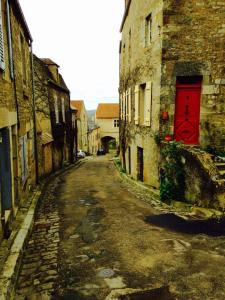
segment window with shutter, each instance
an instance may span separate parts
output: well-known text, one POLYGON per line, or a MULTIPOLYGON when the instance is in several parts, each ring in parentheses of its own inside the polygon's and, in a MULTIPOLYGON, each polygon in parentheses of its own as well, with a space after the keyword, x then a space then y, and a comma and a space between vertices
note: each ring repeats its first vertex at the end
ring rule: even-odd
POLYGON ((59 116, 58 105, 58 101, 57 97, 54 98, 54 102, 55 114, 56 124, 59 123, 59 116))
POLYGON ((129 88, 128 91, 128 121, 131 122, 131 88, 129 88))
POLYGON ((140 124, 139 123, 139 85, 136 85, 135 88, 135 116, 134 120, 136 125, 140 124))
POLYGON ((3 70, 5 69, 5 65, 4 50, 4 46, 3 31, 3 26, 2 15, 1 0, 0 3, 0 69, 3 70))
POLYGON ((65 100, 63 99, 61 99, 62 103, 62 117, 64 124, 66 122, 65 115, 65 100))
POLYGON ((151 110, 152 94, 152 82, 147 82, 146 84, 144 98, 144 125, 149 126, 150 126, 150 118, 151 110))
POLYGON ((12 80, 14 77, 13 62, 13 58, 12 41, 12 34, 11 27, 10 10, 9 1, 6 2, 7 12, 7 24, 8 38, 9 58, 9 62, 10 74, 12 80))

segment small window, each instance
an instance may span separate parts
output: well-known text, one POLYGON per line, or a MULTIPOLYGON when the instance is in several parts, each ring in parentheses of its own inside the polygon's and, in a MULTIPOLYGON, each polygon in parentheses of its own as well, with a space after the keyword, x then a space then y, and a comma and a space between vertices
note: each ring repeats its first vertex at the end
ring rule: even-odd
POLYGON ((114 127, 119 127, 119 120, 114 120, 114 127))
POLYGON ((27 158, 27 135, 24 136, 20 138, 21 154, 21 177, 23 184, 26 181, 28 173, 27 158))
POLYGON ((62 97, 61 101, 62 107, 62 117, 64 124, 66 122, 65 115, 65 101, 62 97))
POLYGON ((150 14, 146 17, 145 24, 145 46, 151 45, 150 44, 152 40, 152 14, 150 14))
POLYGON ((21 33, 20 38, 21 49, 22 61, 22 72, 23 80, 23 84, 26 85, 27 81, 26 66, 26 59, 25 44, 24 38, 21 33))
POLYGON ((54 102, 55 114, 56 124, 60 123, 59 122, 59 117, 58 104, 58 100, 56 96, 54 100, 56 101, 54 102))

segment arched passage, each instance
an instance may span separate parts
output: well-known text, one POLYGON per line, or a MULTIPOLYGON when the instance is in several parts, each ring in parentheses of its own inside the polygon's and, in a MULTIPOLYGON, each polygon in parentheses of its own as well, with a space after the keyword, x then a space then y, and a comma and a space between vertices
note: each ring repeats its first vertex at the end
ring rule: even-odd
POLYGON ((102 146, 106 153, 108 153, 110 149, 116 149, 116 139, 114 137, 108 136, 103 137, 101 138, 101 142, 102 146))

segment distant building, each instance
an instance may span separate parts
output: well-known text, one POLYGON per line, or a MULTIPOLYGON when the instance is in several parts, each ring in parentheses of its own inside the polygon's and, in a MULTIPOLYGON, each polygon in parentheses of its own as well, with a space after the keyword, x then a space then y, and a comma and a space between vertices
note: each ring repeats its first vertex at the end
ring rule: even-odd
POLYGON ((96 115, 96 125, 100 127, 100 131, 101 143, 103 147, 107 152, 109 147, 109 142, 113 141, 114 139, 116 145, 120 144, 119 143, 119 103, 100 103, 97 108, 96 115))
POLYGON ((74 138, 72 128, 72 114, 70 108, 70 93, 64 81, 62 76, 59 72, 59 66, 50 59, 41 59, 34 55, 34 73, 35 95, 35 102, 37 117, 39 164, 39 176, 45 176, 53 170, 56 170, 62 167, 64 163, 73 161, 73 142, 74 138))
POLYGON ((84 102, 83 100, 71 100, 71 108, 77 110, 76 116, 77 122, 77 146, 78 150, 82 150, 86 152, 88 151, 88 118, 84 102))
POLYGON ((97 127, 90 129, 88 133, 88 153, 93 154, 91 155, 96 155, 98 151, 101 147, 100 130, 101 130, 100 127, 97 127))

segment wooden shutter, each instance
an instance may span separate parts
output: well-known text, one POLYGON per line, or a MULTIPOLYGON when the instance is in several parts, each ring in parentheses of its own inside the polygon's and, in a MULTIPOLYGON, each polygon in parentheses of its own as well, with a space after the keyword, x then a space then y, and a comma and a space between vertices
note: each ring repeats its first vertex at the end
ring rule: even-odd
POLYGON ((6 4, 7 12, 7 23, 8 39, 9 55, 9 60, 10 74, 12 80, 14 78, 13 61, 13 57, 12 40, 12 36, 11 25, 10 14, 10 10, 9 1, 7 0, 6 4))
POLYGON ((65 102, 64 98, 61 99, 62 103, 62 117, 64 124, 66 122, 65 113, 65 102))
POLYGON ((129 88, 128 91, 128 121, 131 122, 131 88, 129 88))
POLYGON ((1 5, 1 0, 0 3, 0 69, 4 70, 5 69, 5 65, 4 50, 4 45, 3 30, 2 12, 1 5))
POLYGON ((150 118, 151 110, 152 87, 152 82, 147 82, 146 85, 145 89, 144 102, 144 123, 146 126, 150 126, 150 118))
POLYGON ((135 124, 139 124, 139 85, 136 85, 135 88, 135 116, 134 121, 135 119, 135 124))

